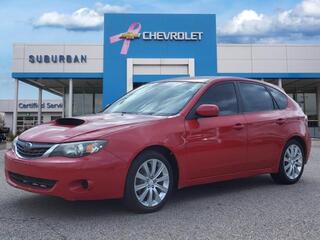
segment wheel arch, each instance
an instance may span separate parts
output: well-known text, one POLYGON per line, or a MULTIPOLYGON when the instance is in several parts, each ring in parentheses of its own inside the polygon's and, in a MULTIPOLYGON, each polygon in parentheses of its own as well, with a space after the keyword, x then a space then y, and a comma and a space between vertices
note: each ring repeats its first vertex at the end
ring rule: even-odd
POLYGON ((308 161, 307 160, 307 146, 305 141, 304 138, 298 135, 295 135, 291 137, 287 140, 286 144, 287 143, 290 141, 295 140, 300 143, 303 149, 304 153, 304 162, 308 161))
POLYGON ((162 145, 152 145, 147 147, 146 147, 139 152, 133 159, 133 160, 130 165, 130 168, 134 160, 135 159, 141 154, 146 151, 155 151, 162 154, 167 158, 171 165, 173 171, 174 183, 174 188, 176 189, 178 188, 180 172, 179 174, 179 167, 176 156, 175 155, 169 148, 162 145))

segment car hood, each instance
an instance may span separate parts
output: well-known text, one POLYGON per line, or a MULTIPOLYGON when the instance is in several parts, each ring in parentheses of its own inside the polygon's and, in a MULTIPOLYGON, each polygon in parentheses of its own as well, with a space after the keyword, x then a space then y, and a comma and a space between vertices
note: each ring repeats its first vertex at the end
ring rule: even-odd
POLYGON ((19 136, 19 139, 27 141, 46 143, 55 143, 68 142, 76 140, 92 140, 96 138, 102 137, 110 133, 132 127, 138 124, 145 124, 167 118, 161 116, 139 115, 115 113, 110 114, 100 114, 75 118, 63 118, 44 124, 37 126, 26 131, 19 136))

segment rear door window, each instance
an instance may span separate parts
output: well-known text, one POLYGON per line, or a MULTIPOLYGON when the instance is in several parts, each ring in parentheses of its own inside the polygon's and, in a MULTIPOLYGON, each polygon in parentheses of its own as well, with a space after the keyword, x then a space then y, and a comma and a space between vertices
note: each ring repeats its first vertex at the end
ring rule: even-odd
POLYGON ((273 100, 266 88, 264 86, 257 84, 240 82, 239 85, 243 103, 244 112, 253 112, 270 111, 274 109, 274 105, 273 100))

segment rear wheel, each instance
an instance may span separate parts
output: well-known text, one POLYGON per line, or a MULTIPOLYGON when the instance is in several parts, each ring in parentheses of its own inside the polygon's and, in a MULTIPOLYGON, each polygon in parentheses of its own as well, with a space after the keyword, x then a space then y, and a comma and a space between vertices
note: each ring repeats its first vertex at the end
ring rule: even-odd
POLYGON ((282 184, 293 184, 297 182, 298 182, 302 175, 304 168, 304 164, 305 154, 302 145, 296 140, 290 140, 285 146, 285 147, 282 154, 279 166, 279 171, 275 174, 271 174, 272 177, 275 182, 282 184))
POLYGON ((127 178, 124 199, 125 205, 130 209, 137 212, 144 213, 153 212, 158 210, 163 207, 171 193, 173 188, 173 175, 172 168, 168 160, 160 153, 153 151, 145 151, 136 158, 132 164, 131 168, 129 170, 127 178))

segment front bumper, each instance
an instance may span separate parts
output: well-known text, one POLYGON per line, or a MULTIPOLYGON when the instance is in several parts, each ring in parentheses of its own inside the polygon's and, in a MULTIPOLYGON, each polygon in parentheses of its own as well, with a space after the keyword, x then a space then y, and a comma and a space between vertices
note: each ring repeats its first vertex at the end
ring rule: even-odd
POLYGON ((81 158, 74 158, 54 157, 34 159, 21 159, 16 156, 17 155, 10 150, 5 153, 5 173, 7 182, 14 187, 31 192, 56 196, 61 197, 67 200, 93 200, 100 199, 121 198, 123 195, 125 180, 128 168, 127 163, 116 157, 112 154, 106 151, 101 151, 93 155, 81 158), (51 183, 47 186, 45 185, 51 183))

